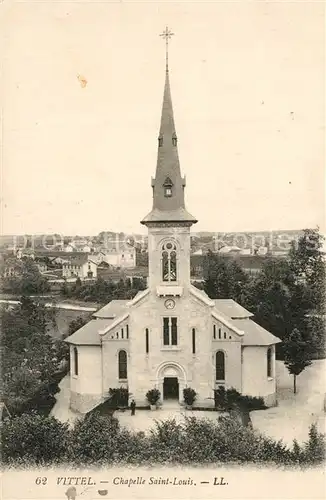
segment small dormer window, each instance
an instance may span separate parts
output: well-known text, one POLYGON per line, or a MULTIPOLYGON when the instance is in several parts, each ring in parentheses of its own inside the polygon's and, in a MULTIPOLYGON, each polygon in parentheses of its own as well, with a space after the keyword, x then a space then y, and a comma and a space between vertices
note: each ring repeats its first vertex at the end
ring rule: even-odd
POLYGON ((173 146, 177 146, 177 137, 175 133, 172 135, 172 144, 173 146))
POLYGON ((162 147, 163 145, 163 136, 159 136, 158 139, 158 143, 159 147, 162 147))
POLYGON ((173 184, 170 178, 168 177, 167 177, 163 185, 164 189, 164 193, 165 197, 171 197, 172 195, 172 188, 173 184))

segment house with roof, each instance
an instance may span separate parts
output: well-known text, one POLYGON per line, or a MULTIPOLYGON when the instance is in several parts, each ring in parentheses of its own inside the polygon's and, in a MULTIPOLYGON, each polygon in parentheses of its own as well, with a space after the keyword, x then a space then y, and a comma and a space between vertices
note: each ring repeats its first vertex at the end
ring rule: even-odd
POLYGON ((79 254, 81 255, 76 255, 66 261, 62 265, 62 278, 78 278, 83 279, 90 278, 97 278, 97 271, 98 263, 87 254, 79 254))
POLYGON ((29 258, 34 260, 35 258, 35 250, 32 248, 18 248, 16 252, 16 258, 18 259, 29 258))
POLYGON ((134 268, 136 265, 136 250, 133 246, 126 244, 122 245, 115 247, 115 246, 106 249, 102 249, 101 253, 104 254, 102 259, 110 265, 115 267, 124 268, 122 269, 130 268, 134 268))
POLYGON ((233 388, 243 394, 262 397, 268 406, 275 405, 276 399, 275 347, 280 340, 255 322, 251 313, 231 299, 212 299, 191 284, 190 275, 190 230, 197 220, 185 207, 185 178, 181 175, 178 151, 178 141, 171 98, 169 69, 166 61, 165 81, 161 119, 158 140, 156 174, 151 183, 153 198, 152 210, 140 222, 148 229, 148 254, 149 260, 147 289, 138 293, 132 300, 113 300, 94 314, 93 319, 66 339, 70 346, 70 403, 72 409, 85 413, 108 399, 109 388, 126 387, 138 406, 147 404, 146 394, 149 389, 159 389, 163 406, 168 400, 174 400, 176 405, 183 404, 183 388, 192 387, 197 393, 196 405, 203 407, 213 405, 214 390, 218 387, 233 388))

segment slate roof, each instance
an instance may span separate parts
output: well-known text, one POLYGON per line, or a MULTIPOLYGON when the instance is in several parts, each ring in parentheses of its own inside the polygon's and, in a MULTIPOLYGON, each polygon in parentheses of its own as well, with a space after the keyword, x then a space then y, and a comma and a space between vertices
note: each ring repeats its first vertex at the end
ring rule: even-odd
MULTIPOLYGON (((231 299, 215 299, 216 306, 212 310, 212 312, 216 311, 219 315, 221 322, 225 321, 228 326, 244 332, 244 334, 241 338, 241 342, 243 346, 267 346, 281 342, 281 340, 250 319, 251 313, 231 299), (235 314, 238 315, 237 319, 233 319, 235 314), (238 317, 241 313, 241 318, 238 317)), ((129 309, 127 305, 131 301, 127 300, 113 300, 93 314, 93 319, 73 334, 66 339, 66 342, 76 345, 101 345, 100 332, 109 327, 122 316, 127 313, 129 309)), ((141 297, 148 293, 148 288, 147 290, 139 292, 133 300, 134 302, 137 297, 141 297)))
POLYGON ((182 222, 186 221, 189 222, 196 223, 197 221, 185 208, 181 207, 179 209, 173 210, 160 210, 155 208, 140 222, 143 224, 150 222, 157 222, 161 221, 172 222, 182 222))
POLYGON ((67 342, 76 345, 99 345, 101 344, 99 332, 113 323, 114 319, 93 319, 86 324, 67 338, 64 340, 67 342))
POLYGON ((232 299, 214 299, 216 310, 221 313, 222 317, 227 316, 229 323, 239 330, 244 332, 242 339, 242 345, 247 346, 266 346, 281 342, 281 340, 256 323, 249 318, 254 315, 232 299))
POLYGON ((116 318, 124 312, 126 308, 126 304, 130 301, 128 300, 113 300, 107 304, 99 310, 93 314, 93 317, 97 318, 108 319, 114 319, 116 318))
POLYGON ((247 346, 266 346, 282 342, 281 340, 253 321, 249 319, 236 319, 231 322, 240 330, 244 331, 244 335, 242 345, 247 346))
POLYGON ((153 197, 153 206, 152 210, 140 223, 145 224, 152 222, 184 222, 197 223, 196 219, 186 211, 184 196, 185 179, 181 177, 180 167, 177 144, 177 140, 170 87, 168 66, 166 69, 165 81, 159 137, 159 141, 155 179, 152 179, 153 197), (168 185, 172 187, 170 196, 166 196, 164 188, 168 185))
POLYGON ((218 310, 223 313, 231 319, 235 319, 248 318, 254 315, 232 299, 214 299, 214 301, 218 310))

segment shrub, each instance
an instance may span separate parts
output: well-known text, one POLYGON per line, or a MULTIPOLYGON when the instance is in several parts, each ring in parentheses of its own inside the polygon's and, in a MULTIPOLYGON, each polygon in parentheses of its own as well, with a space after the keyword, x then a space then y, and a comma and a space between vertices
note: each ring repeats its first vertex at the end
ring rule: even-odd
POLYGON ((12 463, 18 460, 30 464, 39 464, 46 465, 50 463, 58 463, 64 461, 68 448, 70 433, 67 424, 63 424, 53 417, 49 417, 37 414, 36 412, 31 412, 4 421, 1 428, 2 434, 2 456, 5 463, 12 463))
POLYGON ((185 403, 190 406, 193 405, 194 402, 197 396, 197 394, 195 390, 189 387, 188 387, 183 390, 183 395, 185 403))
POLYGON ((119 451, 119 439, 120 429, 118 420, 113 417, 102 416, 95 412, 88 414, 83 420, 78 420, 71 434, 70 456, 70 460, 79 465, 92 463, 110 463, 118 457, 119 451))
POLYGON ((161 396, 160 391, 156 388, 149 390, 146 394, 146 398, 148 401, 150 405, 156 405, 159 400, 161 396))
POLYGON ((311 424, 309 431, 309 438, 305 445, 303 453, 304 455, 304 461, 310 463, 321 463, 325 458, 325 447, 326 443, 324 434, 318 432, 316 424, 311 424))
POLYGON ((265 409, 266 407, 264 401, 262 397, 254 397, 245 395, 241 395, 236 389, 232 388, 226 390, 224 386, 219 386, 214 392, 214 399, 216 407, 222 410, 230 410, 237 406, 243 409, 248 411, 265 409))
POLYGON ((240 395, 240 404, 244 407, 249 411, 266 409, 266 406, 262 397, 255 397, 244 395, 240 395))
POLYGON ((186 417, 184 422, 179 423, 174 419, 157 422, 148 435, 142 432, 136 432, 121 428, 117 419, 92 412, 83 419, 76 422, 74 429, 70 431, 65 424, 62 424, 52 417, 45 417, 35 414, 27 414, 11 419, 5 419, 2 428, 4 463, 12 465, 57 465, 69 462, 77 466, 107 466, 113 464, 197 464, 246 463, 288 465, 309 465, 322 463, 325 457, 324 450, 324 436, 317 431, 316 426, 310 428, 308 442, 300 446, 295 440, 291 449, 281 441, 276 441, 242 425, 239 421, 227 416, 220 416, 216 422, 202 418, 186 417))
POLYGON ((224 386, 219 386, 218 389, 214 390, 214 397, 215 407, 222 409, 226 409, 227 405, 227 401, 226 390, 224 386))
POLYGON ((183 451, 184 447, 184 433, 182 424, 177 423, 175 419, 171 419, 160 422, 156 421, 155 424, 155 428, 150 430, 150 435, 148 439, 149 450, 150 454, 149 459, 154 462, 159 463, 184 462, 184 455, 183 451))
POLYGON ((109 391, 110 402, 112 407, 114 408, 123 407, 127 407, 128 405, 129 396, 129 392, 127 388, 121 387, 119 388, 110 388, 109 391))

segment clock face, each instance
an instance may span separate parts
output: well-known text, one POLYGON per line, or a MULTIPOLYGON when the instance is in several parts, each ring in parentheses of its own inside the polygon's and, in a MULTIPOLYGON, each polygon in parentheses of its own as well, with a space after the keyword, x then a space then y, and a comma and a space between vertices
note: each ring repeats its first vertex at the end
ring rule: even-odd
POLYGON ((175 306, 175 301, 172 299, 167 299, 165 302, 165 307, 168 309, 173 309, 175 306))

